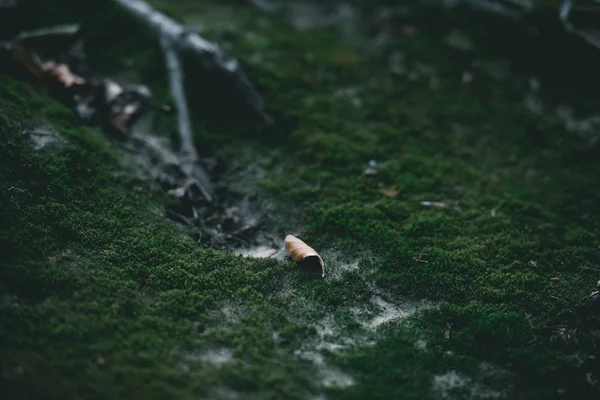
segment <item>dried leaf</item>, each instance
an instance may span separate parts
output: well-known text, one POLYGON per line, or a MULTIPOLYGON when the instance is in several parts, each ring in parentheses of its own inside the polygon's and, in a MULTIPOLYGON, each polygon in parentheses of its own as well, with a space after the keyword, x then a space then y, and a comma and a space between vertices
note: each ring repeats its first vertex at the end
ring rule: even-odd
POLYGON ((53 61, 47 61, 42 64, 42 68, 44 72, 61 84, 64 88, 69 88, 75 85, 82 85, 86 83, 84 79, 79 76, 75 75, 70 69, 68 65, 64 64, 58 64, 53 61))
POLYGON ((324 262, 318 253, 304 242, 292 235, 287 235, 285 238, 285 245, 288 251, 289 257, 300 266, 306 268, 315 273, 323 277, 324 275, 324 262))
POLYGON ((395 198, 399 193, 399 188, 398 190, 397 186, 392 186, 390 187, 385 189, 383 192, 387 197, 395 198))
POLYGON ((145 112, 152 102, 152 95, 149 89, 143 85, 128 85, 124 87, 115 82, 108 79, 87 79, 78 75, 72 70, 70 65, 50 59, 44 59, 35 49, 43 44, 56 44, 60 47, 61 39, 73 37, 75 39, 79 30, 79 25, 65 25, 34 31, 22 32, 12 42, 0 42, 0 48, 9 58, 11 69, 20 74, 25 71, 28 75, 32 75, 39 84, 49 90, 50 94, 57 98, 71 108, 81 120, 89 124, 100 125, 120 138, 126 137, 131 127, 145 112))

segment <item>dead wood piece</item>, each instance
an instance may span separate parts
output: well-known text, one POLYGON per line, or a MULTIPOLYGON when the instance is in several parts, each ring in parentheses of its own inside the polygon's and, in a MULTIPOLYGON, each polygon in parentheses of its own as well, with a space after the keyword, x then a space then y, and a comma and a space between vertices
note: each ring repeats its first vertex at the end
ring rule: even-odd
POLYGON ((187 158, 196 161, 197 155, 193 141, 193 136, 186 97, 183 82, 183 74, 179 56, 175 50, 173 41, 165 36, 161 36, 161 44, 165 57, 167 67, 169 74, 169 82, 171 94, 176 105, 181 143, 181 153, 187 158))
POLYGON ((112 0, 125 10, 148 26, 155 32, 160 40, 165 40, 171 45, 178 56, 186 55, 186 59, 191 59, 194 65, 194 69, 201 73, 206 73, 218 79, 228 83, 227 87, 232 90, 230 94, 233 101, 237 97, 243 100, 246 105, 262 120, 266 122, 272 122, 271 118, 264 110, 265 105, 261 96, 242 70, 238 62, 225 53, 219 45, 202 37, 197 33, 190 31, 181 24, 158 11, 143 0, 112 0))
POLYGON ((424 206, 436 208, 447 208, 448 206, 447 204, 440 202, 423 201, 419 203, 423 206, 424 206))

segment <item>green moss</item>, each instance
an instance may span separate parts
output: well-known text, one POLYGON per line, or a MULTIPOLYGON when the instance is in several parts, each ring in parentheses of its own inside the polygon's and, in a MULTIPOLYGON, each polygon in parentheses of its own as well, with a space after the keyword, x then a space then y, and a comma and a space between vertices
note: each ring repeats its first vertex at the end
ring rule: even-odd
MULTIPOLYGON (((467 399, 475 388, 499 391, 511 398, 554 398, 588 390, 585 373, 567 357, 594 351, 589 339, 567 347, 551 346, 552 329, 563 321, 558 316, 591 291, 599 274, 578 267, 596 268, 600 264, 597 169, 598 141, 566 131, 556 115, 528 113, 522 103, 532 68, 508 61, 502 49, 487 46, 486 25, 427 3, 409 3, 407 16, 392 8, 397 22, 415 25, 421 31, 416 38, 396 37, 373 55, 322 30, 297 31, 251 8, 233 8, 208 2, 160 4, 173 14, 204 24, 204 35, 220 42, 240 59, 262 92, 277 123, 274 129, 196 119, 196 140, 202 151, 232 159, 227 183, 256 163, 264 174, 260 189, 286 218, 273 216, 274 230, 297 230, 296 211, 303 209, 303 238, 325 255, 326 269, 359 260, 358 268, 321 281, 299 272, 291 263, 238 257, 225 252, 200 249, 182 229, 164 220, 159 211, 163 198, 147 183, 122 173, 121 154, 98 132, 82 127, 69 111, 32 88, 2 75, 0 105, 0 233, 1 261, 0 346, 5 390, 9 398, 55 397, 226 398, 229 390, 248 398, 304 398, 324 393, 333 398, 435 398, 435 378, 454 370, 471 381, 449 393, 467 399), (392 302, 426 299, 443 305, 418 314, 407 323, 394 321, 373 332, 360 324, 377 310, 370 299, 381 294, 392 302), (312 351, 323 341, 351 343, 345 352, 323 352, 325 365, 338 367, 355 379, 349 388, 321 388, 319 378, 327 371, 293 355, 297 349, 312 351), (64 140, 35 152, 23 130, 40 119, 51 122, 64 140), (452 49, 442 38, 459 24, 476 39, 470 53, 452 49), (388 54, 403 51, 409 72, 421 73, 415 80, 389 72, 388 54), (216 349, 230 350, 232 361, 217 365, 209 356, 216 349), (379 162, 379 173, 372 179, 361 175, 371 159, 379 162), (476 65, 492 65, 507 70, 508 77, 500 77, 476 65), (432 86, 421 65, 433 65, 438 84, 432 86), (470 86, 459 83, 465 69, 476 74, 470 86), (334 327, 323 339, 319 326, 326 320, 334 327), (425 207, 423 201, 445 202, 446 208, 425 207), (235 30, 220 22, 225 18, 235 22, 235 30), (481 372, 489 362, 497 368, 490 372, 481 372), (260 63, 250 63, 256 53, 262 56, 260 63), (427 343, 425 350, 415 345, 419 339, 427 343), (451 326, 449 339, 442 333, 451 326)), ((91 56, 98 73, 115 73, 129 60, 162 99, 168 97, 161 56, 149 34, 101 2, 92 3, 97 13, 86 14, 91 56), (107 20, 128 22, 125 31, 108 30, 107 20)), ((543 100, 551 104, 569 91, 544 81, 543 100)), ((234 182, 244 192, 254 192, 254 181, 234 182)), ((72 17, 82 12, 74 6, 72 17)))

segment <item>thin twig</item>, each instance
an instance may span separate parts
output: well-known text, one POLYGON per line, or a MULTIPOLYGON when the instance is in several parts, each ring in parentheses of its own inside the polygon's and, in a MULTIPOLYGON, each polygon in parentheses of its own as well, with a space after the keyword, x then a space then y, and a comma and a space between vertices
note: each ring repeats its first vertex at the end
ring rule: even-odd
POLYGON ((557 300, 561 301, 567 304, 571 304, 569 302, 563 299, 553 295, 548 296, 550 297, 557 300))
POLYGON ((183 81, 183 71, 179 56, 175 48, 175 44, 165 35, 160 35, 160 42, 164 54, 169 77, 169 84, 172 96, 176 106, 180 140, 181 144, 180 150, 181 168, 186 174, 194 179, 206 200, 212 203, 213 197, 210 188, 210 181, 204 171, 198 164, 199 158, 193 140, 193 133, 183 81))
POLYGON ((175 49, 173 44, 164 34, 160 39, 161 46, 164 53, 169 76, 169 81, 170 89, 177 111, 177 115, 181 145, 180 152, 189 160, 196 161, 198 157, 194 146, 192 129, 190 120, 188 107, 185 92, 183 85, 183 76, 182 69, 179 57, 175 49))
POLYGON ((585 267, 582 266, 578 267, 579 269, 592 271, 596 272, 600 272, 600 269, 593 268, 589 267, 585 267))

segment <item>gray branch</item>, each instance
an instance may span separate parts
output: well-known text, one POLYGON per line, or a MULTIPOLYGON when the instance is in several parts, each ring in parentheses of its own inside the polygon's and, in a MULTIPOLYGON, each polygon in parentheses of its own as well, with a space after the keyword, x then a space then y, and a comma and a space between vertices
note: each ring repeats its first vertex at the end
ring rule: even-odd
POLYGON ((242 71, 238 62, 229 56, 215 43, 205 39, 196 33, 188 31, 183 25, 156 10, 143 0, 113 0, 126 11, 148 26, 155 34, 160 42, 164 55, 169 77, 170 90, 177 110, 178 126, 181 145, 180 151, 181 169, 189 178, 186 187, 197 186, 207 201, 212 203, 213 197, 213 190, 212 185, 204 170, 198 163, 198 155, 193 140, 193 133, 185 90, 184 81, 184 69, 182 63, 182 55, 193 56, 194 67, 200 70, 200 73, 215 74, 224 79, 229 89, 233 90, 230 95, 234 97, 242 97, 245 103, 264 120, 270 121, 270 117, 264 112, 264 103, 261 97, 242 71))
POLYGON ((179 57, 168 37, 162 36, 160 40, 165 57, 167 68, 169 75, 169 80, 170 90, 177 110, 178 124, 181 142, 181 155, 186 159, 191 159, 196 160, 197 156, 193 140, 193 135, 185 92, 183 84, 183 73, 179 57))
POLYGON ((148 26, 159 38, 164 37, 169 40, 180 56, 184 54, 193 56, 194 66, 206 73, 218 75, 228 83, 228 89, 232 90, 231 96, 241 98, 247 107, 251 109, 253 113, 265 122, 272 122, 271 118, 265 111, 264 100, 242 70, 237 60, 227 55, 219 45, 202 37, 198 34, 188 29, 178 22, 156 10, 143 0, 113 0, 129 13, 148 26))

